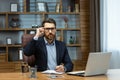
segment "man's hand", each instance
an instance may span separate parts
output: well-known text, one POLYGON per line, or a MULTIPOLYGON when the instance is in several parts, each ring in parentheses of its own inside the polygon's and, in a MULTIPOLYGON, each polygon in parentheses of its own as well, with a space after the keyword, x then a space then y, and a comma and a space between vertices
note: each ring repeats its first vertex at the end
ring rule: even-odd
POLYGON ((55 70, 58 72, 65 72, 64 66, 63 65, 59 65, 58 67, 57 65, 55 70))
POLYGON ((45 28, 41 27, 36 29, 36 33, 35 37, 40 37, 44 35, 44 29, 45 28))

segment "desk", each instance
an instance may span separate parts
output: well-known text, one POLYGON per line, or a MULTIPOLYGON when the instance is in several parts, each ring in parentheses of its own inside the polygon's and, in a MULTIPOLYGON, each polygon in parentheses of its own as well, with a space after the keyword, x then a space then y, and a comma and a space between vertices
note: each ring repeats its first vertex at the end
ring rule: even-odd
MULTIPOLYGON (((49 78, 47 74, 43 74, 39 72, 37 73, 37 77, 38 76, 36 80, 120 80, 120 69, 112 69, 107 71, 109 72, 105 75, 101 75, 97 76, 87 77, 73 76, 65 74, 61 75, 60 76, 60 77, 53 79, 49 78)), ((13 72, 11 73, 0 73, 0 80, 34 80, 36 79, 31 79, 28 77, 28 73, 25 73, 23 74, 19 72, 13 72)))

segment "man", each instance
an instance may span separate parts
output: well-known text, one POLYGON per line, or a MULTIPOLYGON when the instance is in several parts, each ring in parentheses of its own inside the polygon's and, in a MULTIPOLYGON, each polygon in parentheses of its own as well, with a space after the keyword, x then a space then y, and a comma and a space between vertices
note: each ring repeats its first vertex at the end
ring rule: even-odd
POLYGON ((38 71, 43 71, 48 69, 49 70, 56 70, 58 72, 65 72, 72 71, 73 67, 73 65, 68 53, 68 51, 64 43, 60 41, 58 41, 55 39, 56 35, 56 23, 54 19, 49 18, 47 19, 46 20, 42 22, 42 26, 44 27, 37 28, 36 33, 34 37, 27 45, 24 49, 24 54, 27 56, 29 56, 33 54, 34 52, 35 58, 35 63, 37 67, 38 71))

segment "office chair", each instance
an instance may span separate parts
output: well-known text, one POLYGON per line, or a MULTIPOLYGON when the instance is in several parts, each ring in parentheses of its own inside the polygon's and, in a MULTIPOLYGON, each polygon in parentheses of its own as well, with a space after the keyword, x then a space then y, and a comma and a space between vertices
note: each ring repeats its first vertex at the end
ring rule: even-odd
MULTIPOLYGON (((35 66, 35 56, 33 54, 32 56, 28 56, 24 55, 24 51, 23 53, 23 61, 28 64, 28 65, 32 67, 35 66)), ((22 37, 22 47, 24 48, 29 41, 33 38, 35 34, 23 34, 22 37)))

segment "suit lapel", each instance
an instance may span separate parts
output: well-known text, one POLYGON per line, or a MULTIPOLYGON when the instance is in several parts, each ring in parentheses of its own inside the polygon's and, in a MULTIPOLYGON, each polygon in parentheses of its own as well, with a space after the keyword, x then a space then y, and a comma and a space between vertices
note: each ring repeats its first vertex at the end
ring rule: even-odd
MULTIPOLYGON (((43 52, 42 52, 44 59, 44 60, 47 65, 47 51, 44 39, 42 36, 39 42, 40 46, 39 48, 43 48, 42 49, 43 52)), ((47 66, 46 65, 46 67, 47 67, 47 66)))
POLYGON ((59 47, 60 49, 59 44, 56 40, 55 42, 56 46, 56 54, 57 66, 59 63, 59 58, 60 50, 59 47))
POLYGON ((42 39, 42 44, 41 42, 43 49, 44 54, 45 52, 45 56, 47 56, 47 52, 46 45, 43 37, 42 39))

